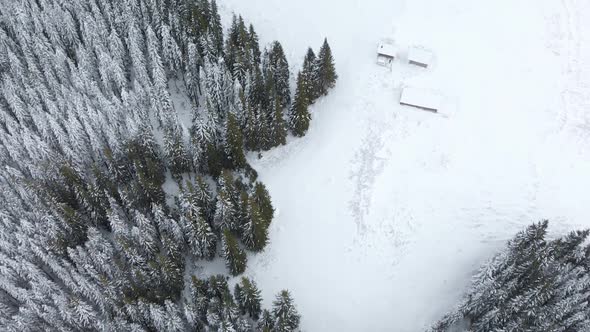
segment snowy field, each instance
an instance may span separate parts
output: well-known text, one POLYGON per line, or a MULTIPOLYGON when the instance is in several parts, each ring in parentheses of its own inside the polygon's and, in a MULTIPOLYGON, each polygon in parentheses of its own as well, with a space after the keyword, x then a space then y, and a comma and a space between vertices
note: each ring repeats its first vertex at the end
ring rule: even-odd
POLYGON ((313 119, 309 133, 303 139, 291 139, 288 145, 263 154, 262 158, 249 157, 271 194, 278 212, 269 234, 272 242, 263 253, 251 257, 246 275, 253 276, 263 290, 267 306, 280 288, 290 288, 302 314, 304 331, 420 331, 449 310, 459 299, 474 269, 517 231, 532 222, 544 218, 550 219, 553 233, 590 226, 590 195, 590 29, 590 3, 585 0, 499 0, 495 1, 359 0, 320 1, 316 0, 218 0, 227 23, 233 10, 255 25, 263 45, 277 38, 283 44, 294 73, 300 68, 307 46, 318 50, 324 36, 328 37, 335 57, 339 80, 335 89, 312 107, 313 119), (391 70, 375 65, 377 43, 383 37, 393 38, 404 50, 414 44, 432 50, 435 56, 434 67, 425 70, 396 60, 391 70), (445 97, 444 116, 398 105, 401 87, 414 86, 439 90, 445 97))

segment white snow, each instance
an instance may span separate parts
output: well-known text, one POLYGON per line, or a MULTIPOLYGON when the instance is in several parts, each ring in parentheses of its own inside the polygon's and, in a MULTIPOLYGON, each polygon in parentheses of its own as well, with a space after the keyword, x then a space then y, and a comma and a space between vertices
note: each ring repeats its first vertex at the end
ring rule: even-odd
POLYGON ((427 66, 427 67, 431 65, 432 60, 433 56, 432 52, 429 51, 425 49, 417 47, 411 47, 408 52, 408 61, 413 62, 427 66))
POLYGON ((442 103, 442 97, 435 92, 425 89, 418 88, 412 87, 407 87, 402 90, 400 98, 400 104, 409 105, 417 107, 435 111, 439 110, 442 103))
POLYGON ((335 1, 219 0, 226 23, 234 10, 255 25, 262 45, 276 39, 283 43, 293 73, 299 70, 308 45, 317 50, 326 35, 335 55, 339 79, 335 90, 312 106, 313 118, 309 132, 303 139, 290 139, 286 146, 264 153, 261 159, 249 159, 268 187, 276 207, 281 211, 270 227, 270 243, 265 252, 249 257, 247 275, 253 276, 262 289, 267 307, 281 287, 290 289, 303 316, 302 324, 305 331, 419 331, 450 310, 461 296, 474 269, 518 230, 541 218, 550 219, 553 233, 590 226, 588 190, 590 183, 590 35, 590 3, 586 0, 524 0, 520 1, 348 0, 335 1), (411 45, 419 41, 436 51, 437 66, 427 71, 396 62, 387 73, 374 64, 375 31, 394 36, 400 45, 411 45), (450 118, 436 117, 427 112, 409 112, 398 103, 399 90, 404 86, 443 87, 446 96, 453 96, 454 112, 450 118))

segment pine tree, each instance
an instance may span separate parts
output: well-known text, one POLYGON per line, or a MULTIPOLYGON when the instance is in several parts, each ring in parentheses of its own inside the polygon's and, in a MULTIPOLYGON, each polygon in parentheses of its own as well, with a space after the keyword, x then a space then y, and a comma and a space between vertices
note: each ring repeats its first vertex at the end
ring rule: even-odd
POLYGON ((281 108, 285 108, 290 104, 291 100, 289 84, 289 66, 281 44, 277 41, 272 43, 269 55, 269 70, 277 96, 279 100, 279 104, 281 108))
POLYGON ((262 312, 261 318, 259 319, 258 324, 257 326, 260 331, 265 332, 269 332, 273 331, 274 325, 274 318, 270 311, 266 309, 265 308, 262 312))
POLYGON ((266 245, 268 241, 268 225, 262 216, 257 203, 251 198, 248 203, 247 217, 247 221, 242 227, 242 238, 243 242, 248 249, 254 251, 261 251, 266 245))
POLYGON ((218 192, 214 220, 214 224, 217 229, 223 230, 227 229, 234 230, 239 230, 239 222, 238 224, 239 212, 238 202, 239 194, 234 183, 234 179, 231 171, 226 169, 221 172, 218 183, 218 192))
POLYGON ((274 213, 274 209, 272 205, 271 198, 265 185, 261 182, 256 182, 254 188, 253 199, 256 204, 259 208, 260 214, 262 219, 268 227, 273 219, 274 213))
POLYGON ((166 152, 166 157, 169 162, 170 169, 173 175, 178 176, 183 173, 190 171, 190 160, 187 152, 185 149, 181 131, 176 124, 170 124, 165 127, 164 142, 164 149, 166 152))
POLYGON ((325 38, 323 44, 320 49, 317 60, 317 74, 315 75, 317 78, 317 87, 318 95, 326 95, 329 89, 333 88, 338 77, 335 70, 334 60, 332 54, 330 47, 326 39, 325 38))
POLYGON ((271 106, 269 110, 270 114, 270 139, 272 147, 286 144, 286 137, 287 133, 286 124, 284 117, 283 110, 281 103, 278 96, 273 93, 273 96, 271 106))
MULTIPOLYGON (((305 56, 301 71, 302 79, 302 90, 301 90, 307 101, 307 105, 310 105, 314 103, 316 99, 320 96, 319 91, 318 82, 319 84, 318 72, 319 74, 318 66, 318 62, 315 54, 312 48, 308 48, 307 52, 305 56)), ((298 75, 297 81, 299 81, 299 77, 298 75)))
POLYGON ((302 73, 300 72, 297 77, 297 88, 295 93, 294 100, 289 115, 289 126, 291 131, 295 136, 300 137, 304 136, 308 129, 311 118, 311 116, 308 111, 308 100, 306 94, 306 83, 302 73))
POLYGON ((244 167, 246 163, 244 152, 244 146, 242 133, 239 127, 239 125, 234 114, 228 113, 227 117, 226 126, 224 145, 225 153, 227 157, 227 167, 234 169, 240 169, 244 167))
POLYGON ((200 72, 201 59, 196 44, 192 43, 188 43, 187 59, 185 69, 185 76, 186 86, 187 92, 193 103, 197 106, 199 105, 198 97, 201 92, 200 89, 200 72))
POLYGON ((220 17, 218 13, 217 5, 215 0, 211 0, 210 9, 210 18, 209 25, 208 29, 216 51, 217 57, 222 56, 223 48, 223 30, 220 17))
POLYGON ((222 243, 223 255, 225 259, 227 267, 231 275, 238 275, 244 272, 246 267, 246 263, 247 259, 246 254, 239 246, 238 242, 236 238, 228 229, 223 231, 223 238, 222 243))
POLYGON ((186 233, 188 241, 194 255, 200 258, 204 258, 210 260, 214 258, 216 251, 217 241, 217 237, 213 230, 200 215, 198 215, 186 221, 187 225, 187 233, 186 233))
POLYGON ((274 325, 273 331, 282 332, 295 331, 299 327, 300 317, 295 307, 292 299, 290 294, 287 290, 283 290, 277 295, 275 300, 273 303, 273 308, 272 312, 275 320, 274 325))
POLYGON ((245 277, 241 277, 241 282, 236 284, 234 290, 234 296, 239 308, 240 308, 242 315, 247 314, 254 320, 258 320, 261 313, 261 297, 259 289, 257 288, 256 283, 245 277))

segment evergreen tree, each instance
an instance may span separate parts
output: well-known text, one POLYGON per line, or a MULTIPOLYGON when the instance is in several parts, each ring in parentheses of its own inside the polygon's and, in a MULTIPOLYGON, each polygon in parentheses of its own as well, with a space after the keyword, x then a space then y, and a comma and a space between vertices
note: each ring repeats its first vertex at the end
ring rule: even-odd
POLYGON ((297 86, 294 98, 294 101, 291 107, 289 115, 289 126, 291 131, 295 136, 300 137, 304 136, 308 129, 311 118, 311 116, 308 111, 308 100, 306 94, 306 90, 307 86, 304 78, 302 73, 300 72, 297 77, 297 86))
POLYGON ((198 257, 208 259, 210 260, 214 258, 216 251, 217 241, 217 237, 210 226, 204 220, 201 215, 196 215, 195 217, 188 220, 187 223, 187 238, 193 254, 198 257))
POLYGON ((272 43, 268 58, 269 63, 266 75, 271 79, 278 98, 280 107, 285 108, 290 104, 291 100, 289 84, 289 66, 281 44, 277 41, 272 43))
POLYGON ((270 138, 271 146, 286 145, 286 140, 287 130, 282 107, 278 96, 273 93, 274 97, 273 95, 271 106, 269 110, 270 114, 270 130, 269 134, 270 138))
POLYGON ((244 146, 242 133, 240 129, 236 118, 234 114, 228 113, 226 124, 226 130, 225 132, 226 136, 224 142, 224 147, 225 153, 227 157, 227 167, 234 169, 239 169, 244 167, 246 163, 244 152, 244 146))
POLYGON ((243 242, 248 249, 254 251, 261 251, 266 245, 268 241, 268 225, 262 216, 260 209, 254 198, 251 198, 248 203, 247 220, 242 229, 242 238, 243 242))
POLYGON ((183 173, 190 171, 190 160, 187 152, 185 149, 181 131, 176 125, 171 124, 166 127, 164 137, 164 149, 166 152, 166 157, 169 162, 169 166, 173 175, 178 176, 183 173))
MULTIPOLYGON (((318 87, 319 80, 318 76, 319 72, 318 67, 318 62, 315 54, 312 48, 308 48, 307 52, 305 56, 301 72, 302 80, 302 92, 304 96, 307 101, 307 105, 310 105, 314 103, 316 99, 320 96, 319 91, 319 85, 318 87)), ((299 82, 299 75, 297 79, 299 82)))
POLYGON ((223 48, 223 30, 220 17, 218 13, 217 5, 215 0, 211 0, 210 7, 210 19, 208 28, 211 36, 216 53, 214 53, 218 56, 222 56, 223 48))
POLYGON ((261 54, 259 44, 258 37, 256 33, 252 24, 249 25, 248 34, 248 48, 250 51, 252 55, 252 59, 253 63, 251 64, 255 67, 258 67, 260 64, 260 58, 261 54))
POLYGON ((262 314, 257 326, 260 331, 265 332, 269 332, 273 331, 274 323, 274 318, 270 311, 266 309, 262 310, 262 314))
POLYGON ((273 303, 273 308, 272 312, 274 317, 274 324, 273 331, 281 332, 294 331, 299 327, 300 316, 297 311, 295 307, 292 299, 290 293, 286 290, 282 290, 276 297, 275 301, 273 303))
POLYGON ((244 250, 240 248, 236 237, 227 229, 223 231, 222 245, 223 255, 225 259, 227 267, 231 275, 238 275, 244 272, 246 265, 247 258, 244 250))
POLYGON ((261 313, 261 297, 260 292, 255 283, 246 277, 242 277, 241 282, 236 284, 234 290, 234 296, 242 314, 248 314, 252 319, 257 320, 261 313))
POLYGON ((332 54, 330 47, 326 39, 325 38, 323 44, 321 47, 318 55, 316 68, 318 73, 315 75, 317 78, 317 84, 316 88, 319 95, 326 95, 329 89, 333 88, 338 77, 335 70, 334 60, 332 54))
POLYGON ((252 196, 255 204, 259 207, 260 215, 262 219, 268 227, 273 219, 274 213, 274 208, 273 208, 270 195, 267 190, 265 185, 261 182, 256 182, 254 188, 254 192, 252 196))

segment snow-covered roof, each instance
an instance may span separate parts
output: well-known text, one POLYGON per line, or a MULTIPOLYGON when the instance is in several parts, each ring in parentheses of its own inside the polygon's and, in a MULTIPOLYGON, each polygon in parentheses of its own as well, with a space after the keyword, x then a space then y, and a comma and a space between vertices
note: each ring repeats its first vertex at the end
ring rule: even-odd
POLYGON ((429 51, 422 48, 414 47, 413 47, 409 49, 408 56, 408 60, 414 62, 427 65, 430 65, 432 61, 433 56, 432 52, 429 51))
POLYGON ((402 89, 400 104, 403 104, 417 107, 432 110, 438 111, 442 103, 442 99, 440 95, 432 91, 424 89, 409 87, 402 89))
POLYGON ((395 57, 397 52, 397 51, 396 47, 392 44, 386 43, 380 43, 378 47, 377 52, 378 54, 387 56, 391 57, 395 57))

